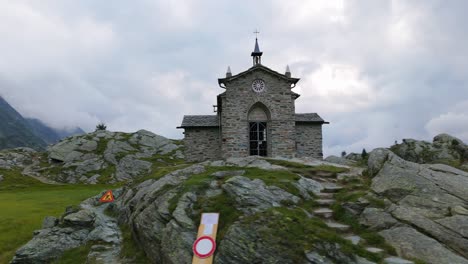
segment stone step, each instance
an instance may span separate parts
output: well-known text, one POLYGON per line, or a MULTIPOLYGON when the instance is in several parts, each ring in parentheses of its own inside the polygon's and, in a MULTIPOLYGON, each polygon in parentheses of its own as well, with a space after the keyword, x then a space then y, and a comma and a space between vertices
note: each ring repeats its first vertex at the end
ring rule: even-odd
POLYGON ((314 209, 313 213, 318 216, 325 218, 331 218, 333 214, 333 211, 331 209, 327 208, 319 208, 315 210, 314 209))
POLYGON ((369 252, 377 254, 383 254, 384 252, 384 250, 379 248, 371 247, 366 247, 365 249, 369 252))
POLYGON ((328 206, 326 205, 331 205, 336 201, 333 199, 318 199, 314 201, 319 205, 328 206))
POLYGON ((335 186, 331 185, 329 186, 324 186, 323 192, 328 193, 332 193, 340 191, 340 190, 344 188, 340 186, 335 186))
POLYGON ((343 237, 347 240, 352 241, 350 242, 354 245, 358 245, 362 239, 360 236, 354 235, 350 235, 343 237))
POLYGON ((415 264, 413 263, 415 262, 411 261, 397 257, 388 257, 386 258, 385 258, 383 263, 388 264, 415 264))
POLYGON ((326 225, 331 228, 335 229, 341 232, 345 232, 349 230, 350 228, 350 226, 348 225, 342 224, 335 222, 326 222, 326 225))
POLYGON ((334 197, 334 193, 326 193, 320 192, 322 193, 318 193, 315 195, 321 199, 330 199, 334 197))

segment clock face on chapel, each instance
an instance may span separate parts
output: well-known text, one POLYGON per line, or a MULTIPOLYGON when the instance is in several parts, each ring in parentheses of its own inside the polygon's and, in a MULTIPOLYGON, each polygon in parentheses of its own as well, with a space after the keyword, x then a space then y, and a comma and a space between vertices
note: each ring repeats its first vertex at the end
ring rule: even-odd
POLYGON ((257 93, 263 92, 265 89, 265 83, 264 81, 260 79, 257 79, 252 82, 252 90, 257 93))

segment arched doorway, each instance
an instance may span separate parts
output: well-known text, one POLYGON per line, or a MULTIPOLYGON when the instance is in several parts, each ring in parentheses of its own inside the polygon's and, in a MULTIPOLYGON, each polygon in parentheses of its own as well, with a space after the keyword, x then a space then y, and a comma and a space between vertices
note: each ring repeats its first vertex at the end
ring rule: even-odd
POLYGON ((270 115, 268 110, 264 104, 257 103, 251 107, 248 115, 249 129, 249 154, 251 155, 268 156, 268 128, 267 126, 270 119, 270 115))

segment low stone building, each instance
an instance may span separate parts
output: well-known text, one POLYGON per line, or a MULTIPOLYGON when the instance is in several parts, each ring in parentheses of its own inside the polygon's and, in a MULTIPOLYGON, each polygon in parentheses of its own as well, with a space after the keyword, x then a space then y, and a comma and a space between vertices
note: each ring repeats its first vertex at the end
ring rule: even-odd
POLYGON ((253 59, 253 67, 234 76, 229 67, 225 78, 218 79, 219 86, 226 90, 217 96, 216 115, 188 115, 184 116, 181 126, 184 130, 185 157, 189 161, 197 161, 223 159, 234 157, 244 157, 250 155, 256 155, 272 157, 310 157, 322 159, 322 125, 327 123, 317 113, 295 113, 295 101, 300 95, 292 91, 299 79, 292 77, 288 66, 284 75, 260 64, 262 54, 256 38, 254 51, 251 55, 253 59))

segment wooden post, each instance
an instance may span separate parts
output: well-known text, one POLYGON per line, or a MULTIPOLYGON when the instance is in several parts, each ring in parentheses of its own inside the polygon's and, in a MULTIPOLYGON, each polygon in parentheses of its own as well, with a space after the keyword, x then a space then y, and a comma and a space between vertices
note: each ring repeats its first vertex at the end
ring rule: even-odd
MULTIPOLYGON (((201 237, 207 236, 212 238, 215 242, 216 241, 217 229, 218 227, 219 213, 203 213, 201 218, 200 225, 198 230, 197 239, 201 237)), ((212 264, 213 262, 213 254, 205 258, 201 258, 199 257, 194 253, 192 264, 212 264)))

